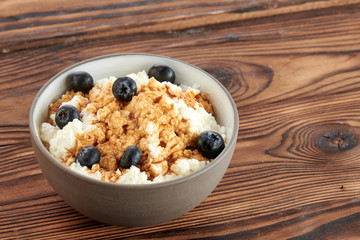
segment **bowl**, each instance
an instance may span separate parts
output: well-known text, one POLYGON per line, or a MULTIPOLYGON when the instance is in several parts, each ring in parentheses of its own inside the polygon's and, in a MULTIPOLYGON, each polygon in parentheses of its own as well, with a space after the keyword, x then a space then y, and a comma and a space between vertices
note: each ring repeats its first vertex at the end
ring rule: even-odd
POLYGON ((62 199, 79 212, 95 220, 112 225, 125 226, 146 226, 160 224, 178 218, 194 208, 199 204, 211 193, 221 180, 227 169, 233 155, 238 133, 238 115, 237 108, 231 96, 224 86, 213 77, 204 71, 187 63, 167 57, 147 54, 113 54, 89 59, 76 64, 65 69, 54 76, 40 89, 33 101, 29 116, 29 124, 33 148, 40 167, 46 179, 62 199), (164 182, 147 184, 123 184, 101 181, 78 173, 65 166, 53 157, 44 146, 40 138, 40 127, 47 117, 49 105, 61 97, 67 91, 66 77, 70 74, 79 70, 89 72, 96 79, 112 76, 120 77, 133 72, 146 71, 155 64, 164 64, 169 66, 176 72, 176 82, 192 86, 196 84, 200 85, 200 90, 208 95, 214 108, 215 116, 219 124, 225 126, 227 138, 225 149, 210 163, 201 169, 187 176, 164 182))

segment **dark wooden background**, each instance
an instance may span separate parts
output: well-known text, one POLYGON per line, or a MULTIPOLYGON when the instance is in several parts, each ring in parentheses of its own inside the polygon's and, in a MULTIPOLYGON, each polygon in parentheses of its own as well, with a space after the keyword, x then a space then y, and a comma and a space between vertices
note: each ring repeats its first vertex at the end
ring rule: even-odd
POLYGON ((227 1, 210 0, 166 1, 158 0, 110 1, 60 0, 52 1, 30 0, 0 0, 0 239, 111 239, 128 237, 138 239, 203 239, 360 239, 360 0, 251 0, 227 1), (105 54, 137 52, 165 55, 194 64, 218 78, 231 93, 238 107, 240 120, 238 140, 232 162, 222 181, 210 196, 196 208, 181 218, 157 226, 138 228, 115 227, 96 222, 78 213, 65 203, 48 184, 37 164, 30 140, 28 125, 28 112, 35 94, 48 79, 59 71, 81 60, 105 54))

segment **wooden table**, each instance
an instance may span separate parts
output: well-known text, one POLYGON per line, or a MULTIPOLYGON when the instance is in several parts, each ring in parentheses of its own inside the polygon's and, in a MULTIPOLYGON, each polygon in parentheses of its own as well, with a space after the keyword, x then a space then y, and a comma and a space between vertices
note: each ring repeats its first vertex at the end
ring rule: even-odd
POLYGON ((0 29, 0 155, 0 239, 85 239, 145 238, 178 239, 198 238, 228 239, 360 239, 360 0, 259 0, 221 1, 217 0, 155 1, 136 0, 132 1, 79 1, 0 0, 0 29), (90 219, 76 212, 57 195, 44 178, 38 165, 31 145, 28 124, 29 108, 36 93, 49 78, 61 70, 81 60, 101 55, 127 52, 138 52, 165 55, 185 61, 204 69, 222 82, 232 95, 238 107, 240 124, 235 153, 229 168, 221 182, 211 195, 195 209, 178 219, 153 227, 131 228, 109 226, 90 219))

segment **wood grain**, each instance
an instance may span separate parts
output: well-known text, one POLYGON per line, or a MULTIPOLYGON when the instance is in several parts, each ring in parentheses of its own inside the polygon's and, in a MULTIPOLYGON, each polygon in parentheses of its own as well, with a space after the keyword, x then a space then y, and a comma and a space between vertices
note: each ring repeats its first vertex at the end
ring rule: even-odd
POLYGON ((287 0, 223 1, 37 1, 2 0, 0 20, 0 104, 0 239, 7 239, 113 239, 118 238, 151 239, 360 239, 360 114, 360 1, 287 0), (181 218, 156 226, 140 228, 124 228, 106 225, 89 219, 72 209, 55 193, 41 173, 31 146, 28 125, 28 114, 32 99, 43 84, 57 72, 79 61, 95 56, 121 52, 142 52, 169 56, 194 64, 216 77, 231 92, 239 111, 239 134, 234 157, 222 181, 210 196, 196 208, 181 218), (338 138, 328 140, 329 133, 346 133, 340 138, 351 145, 339 145, 338 138))
POLYGON ((95 39, 111 37, 117 37, 121 35, 180 30, 214 24, 232 23, 236 21, 291 13, 301 11, 317 11, 331 7, 335 9, 343 6, 347 6, 354 3, 358 3, 358 0, 342 0, 324 1, 316 0, 307 2, 302 0, 288 1, 271 1, 267 0, 249 1, 231 1, 227 0, 219 2, 215 0, 187 1, 124 1, 120 3, 116 1, 93 1, 90 5, 86 0, 79 1, 75 4, 65 4, 61 1, 44 2, 40 0, 28 2, 25 7, 16 7, 24 5, 23 1, 15 0, 7 0, 2 3, 5 9, 5 14, 1 21, 0 34, 0 43, 5 46, 4 52, 19 49, 61 42, 66 42, 70 43, 86 39, 95 39))

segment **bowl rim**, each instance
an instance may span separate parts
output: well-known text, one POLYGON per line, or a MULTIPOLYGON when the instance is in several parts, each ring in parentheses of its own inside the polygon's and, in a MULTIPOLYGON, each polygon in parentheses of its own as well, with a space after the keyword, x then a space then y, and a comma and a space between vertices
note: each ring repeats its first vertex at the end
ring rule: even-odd
POLYGON ((144 53, 116 53, 112 54, 102 55, 86 59, 71 65, 65 68, 50 78, 40 89, 37 93, 32 102, 29 114, 29 126, 31 137, 38 148, 46 157, 48 161, 50 161, 58 167, 69 174, 84 181, 90 182, 94 184, 106 185, 107 187, 122 188, 150 189, 173 185, 190 180, 200 175, 219 164, 223 156, 227 155, 230 150, 232 144, 236 144, 238 133, 238 127, 239 123, 238 112, 236 105, 231 95, 225 87, 214 77, 200 68, 184 61, 161 55, 144 53), (232 136, 227 143, 223 151, 218 156, 205 166, 198 170, 185 176, 161 182, 154 182, 142 184, 130 183, 116 183, 104 181, 87 176, 77 172, 71 169, 60 162, 48 151, 40 139, 40 135, 36 134, 36 131, 34 115, 34 110, 41 95, 53 81, 54 81, 61 75, 74 68, 87 63, 97 61, 105 58, 118 57, 124 57, 126 56, 143 56, 156 57, 177 62, 192 67, 208 76, 211 79, 223 90, 231 104, 232 108, 234 111, 234 123, 232 136))

